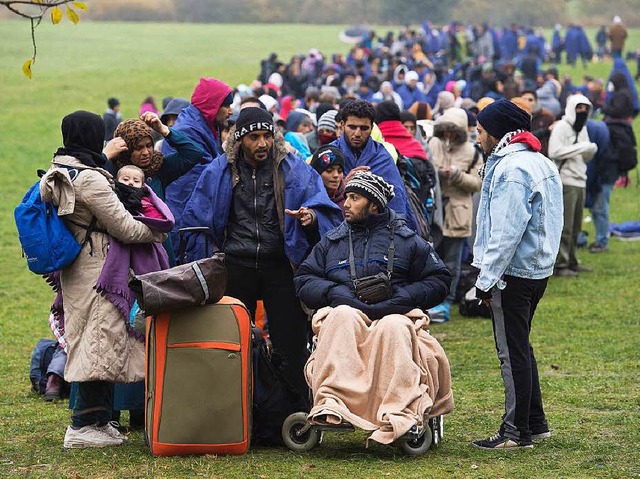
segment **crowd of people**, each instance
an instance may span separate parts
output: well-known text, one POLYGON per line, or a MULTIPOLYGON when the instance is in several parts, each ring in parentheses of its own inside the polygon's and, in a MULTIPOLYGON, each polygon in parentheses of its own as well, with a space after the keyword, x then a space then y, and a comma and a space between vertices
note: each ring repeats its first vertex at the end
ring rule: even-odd
MULTIPOLYGON (((63 335, 68 357, 65 379, 76 383, 65 447, 100 447, 123 444, 127 439, 111 422, 117 410, 141 411, 144 347, 128 323, 133 303, 119 265, 125 257, 136 275, 176 264, 179 227, 208 226, 215 248, 224 252, 228 277, 227 294, 240 299, 255 317, 260 299, 264 304, 270 342, 283 359, 282 373, 303 399, 312 386, 309 420, 322 424, 345 420, 377 432, 371 437, 386 444, 395 441, 424 417, 426 403, 415 400, 416 391, 424 391, 419 360, 412 345, 419 344, 439 359, 434 374, 449 375, 445 354, 424 334, 426 323, 449 321, 464 260, 477 267, 476 297, 492 310, 494 336, 504 382, 506 411, 497 434, 473 444, 484 449, 528 447, 551 434, 543 408, 535 358, 529 339, 532 318, 551 275, 573 277, 589 270, 576 256, 584 206, 590 207, 597 233, 590 252, 607 252, 609 199, 615 183, 633 167, 631 157, 637 158, 631 122, 639 110, 635 84, 622 56, 625 36, 616 33, 624 25, 616 16, 608 33, 610 51, 614 62, 609 80, 586 77, 583 85, 574 85, 554 67, 542 70, 542 61, 559 62, 563 50, 569 63, 592 56, 574 48, 584 36, 580 27, 570 26, 563 41, 547 43, 538 31, 513 25, 500 32, 485 25, 464 26, 453 23, 440 29, 428 25, 379 38, 371 31, 345 55, 324 55, 315 48, 284 63, 274 54, 262 62, 256 81, 233 88, 216 78, 200 78, 190 99, 166 98, 161 113, 150 96, 141 103, 139 118, 122 121, 117 98, 110 98, 103 118, 87 112, 74 112, 62 120, 63 144, 42 181, 55 204, 69 200, 68 188, 75 190, 75 209, 66 217, 79 239, 93 222, 97 225, 77 262, 59 273, 53 323, 58 337, 63 335), (381 421, 367 400, 389 407, 387 391, 362 379, 383 372, 387 389, 411 382, 405 400, 392 402, 395 413, 381 421), (357 378, 329 352, 339 347, 351 351, 365 339, 372 347, 355 359, 363 365, 357 378), (307 352, 308 315, 317 310, 311 325, 319 340, 310 359, 307 352), (79 169, 76 181, 60 183, 60 165, 79 169), (334 392, 341 388, 350 394, 336 399, 334 392), (394 348, 378 349, 391 337, 394 348)), ((208 254, 204 235, 187 234, 180 261, 196 260, 208 254)), ((430 392, 432 412, 447 413, 454 407, 450 384, 443 380, 440 391, 430 392)))

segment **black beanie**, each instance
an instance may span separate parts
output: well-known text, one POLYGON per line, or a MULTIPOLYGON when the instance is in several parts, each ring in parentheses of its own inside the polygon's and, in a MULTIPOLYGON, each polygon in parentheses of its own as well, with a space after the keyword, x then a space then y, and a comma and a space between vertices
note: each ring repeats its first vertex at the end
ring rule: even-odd
POLYGON ((375 122, 379 124, 385 121, 400 121, 400 110, 396 103, 392 101, 383 101, 376 106, 376 113, 375 122))
POLYGON ((310 165, 320 174, 330 166, 337 165, 344 169, 344 155, 340 149, 331 145, 326 145, 318 148, 314 153, 311 160, 310 165))
POLYGON ((524 110, 519 107, 514 103, 505 99, 501 99, 486 106, 476 117, 477 122, 494 138, 501 139, 509 132, 517 130, 522 130, 531 131, 531 116, 524 110))
POLYGON ((388 202, 395 197, 394 189, 393 185, 389 184, 381 177, 370 172, 359 171, 355 173, 348 183, 345 189, 345 195, 350 192, 356 193, 365 197, 377 205, 379 213, 384 210, 388 202))
POLYGON ((254 131, 274 131, 273 119, 270 113, 260 108, 254 107, 249 107, 241 110, 236 123, 235 139, 238 140, 247 134, 254 131))

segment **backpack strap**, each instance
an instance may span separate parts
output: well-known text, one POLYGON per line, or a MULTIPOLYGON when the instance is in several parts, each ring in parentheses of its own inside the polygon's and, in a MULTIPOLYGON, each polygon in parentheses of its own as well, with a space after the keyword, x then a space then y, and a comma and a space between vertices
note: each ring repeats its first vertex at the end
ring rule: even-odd
MULTIPOLYGON (((89 255, 93 256, 93 243, 91 235, 94 231, 103 234, 108 234, 107 230, 101 229, 96 227, 97 223, 97 219, 94 214, 88 226, 69 220, 68 221, 78 227, 85 229, 86 231, 85 237, 81 244, 83 246, 89 242, 90 248, 89 255)), ((77 178, 81 171, 92 169, 93 168, 74 167, 58 163, 51 163, 56 166, 68 170, 70 178, 72 182, 77 178)), ((39 173, 44 170, 38 170, 37 174, 41 177, 43 176, 39 173)))
POLYGON ((474 149, 475 151, 474 156, 472 162, 466 171, 468 175, 476 165, 480 157, 480 149, 476 146, 474 144, 474 149))

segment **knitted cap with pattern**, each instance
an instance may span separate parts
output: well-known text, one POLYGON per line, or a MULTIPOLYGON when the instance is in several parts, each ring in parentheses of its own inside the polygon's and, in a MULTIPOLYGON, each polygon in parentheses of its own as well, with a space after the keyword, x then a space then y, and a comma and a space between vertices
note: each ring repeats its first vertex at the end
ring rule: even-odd
POLYGON ((345 191, 345 195, 350 192, 354 192, 367 198, 377 205, 379 212, 385 209, 388 202, 395 197, 394 189, 393 185, 389 184, 381 177, 370 172, 359 171, 353 176, 346 186, 345 191))
POLYGON ((321 129, 335 132, 337 130, 337 126, 335 118, 338 112, 337 110, 329 110, 322 115, 318 120, 317 129, 319 130, 321 129))

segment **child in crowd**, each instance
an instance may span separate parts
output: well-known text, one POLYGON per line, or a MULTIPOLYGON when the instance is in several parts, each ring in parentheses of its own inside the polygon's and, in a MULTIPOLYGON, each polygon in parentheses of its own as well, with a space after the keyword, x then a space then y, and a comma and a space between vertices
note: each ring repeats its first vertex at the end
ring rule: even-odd
POLYGON ((319 147, 311 158, 310 165, 320 174, 329 198, 342 209, 344 201, 344 191, 345 187, 344 178, 344 157, 342 151, 334 146, 328 145, 319 147))
POLYGON ((168 219, 154 205, 151 200, 148 190, 145 186, 145 175, 142 169, 134 165, 125 165, 117 172, 116 193, 128 211, 134 215, 141 215, 145 217, 163 220, 168 219))

